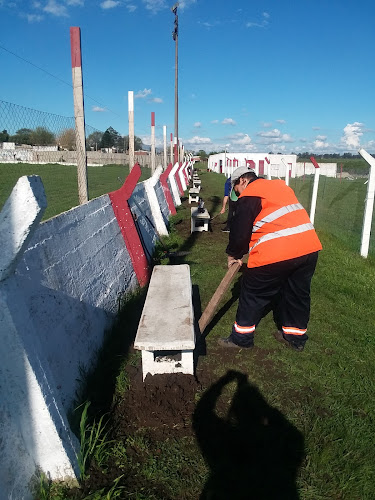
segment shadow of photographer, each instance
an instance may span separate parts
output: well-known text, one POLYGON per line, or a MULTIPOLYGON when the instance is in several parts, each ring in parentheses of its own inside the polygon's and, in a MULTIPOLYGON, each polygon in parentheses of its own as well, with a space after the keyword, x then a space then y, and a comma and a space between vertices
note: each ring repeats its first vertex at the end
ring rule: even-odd
POLYGON ((210 475, 200 496, 200 500, 226 500, 230 499, 241 500, 298 500, 299 496, 296 484, 298 469, 304 457, 304 440, 302 434, 276 409, 268 405, 257 388, 248 382, 246 375, 231 369, 206 391, 198 402, 193 417, 193 427, 203 456, 210 469, 210 475), (225 418, 219 417, 216 412, 219 399, 225 387, 232 382, 236 383, 236 389, 225 418))

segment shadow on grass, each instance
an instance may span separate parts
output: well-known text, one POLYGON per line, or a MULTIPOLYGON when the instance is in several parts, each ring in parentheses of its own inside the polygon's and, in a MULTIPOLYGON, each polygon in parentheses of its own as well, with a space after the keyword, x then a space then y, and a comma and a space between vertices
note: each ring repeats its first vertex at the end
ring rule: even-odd
POLYGON ((304 440, 302 434, 276 409, 269 405, 255 386, 249 383, 245 374, 230 370, 203 394, 197 405, 193 417, 193 427, 203 456, 210 469, 210 475, 200 496, 201 500, 213 499, 218 500, 236 499, 257 500, 297 500, 299 496, 296 484, 298 470, 304 457, 304 440), (215 410, 221 394, 227 385, 236 382, 236 389, 228 411, 224 417, 219 417, 215 410))

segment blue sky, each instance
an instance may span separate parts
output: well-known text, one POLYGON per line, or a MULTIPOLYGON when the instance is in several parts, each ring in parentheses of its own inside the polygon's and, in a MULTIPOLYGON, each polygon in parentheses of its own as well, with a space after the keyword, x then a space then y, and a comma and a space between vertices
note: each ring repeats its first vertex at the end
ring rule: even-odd
MULTIPOLYGON (((371 0, 236 0, 184 0, 179 3, 179 134, 187 149, 212 151, 224 148, 239 152, 357 152, 359 146, 375 153, 375 98, 374 93, 375 2, 371 0)), ((174 17, 170 9, 173 3, 162 0, 0 0, 0 100, 64 116, 73 116, 69 27, 81 27, 86 123, 102 131, 111 126, 123 135, 128 133, 127 96, 129 89, 135 93, 135 133, 150 144, 150 112, 155 111, 157 144, 162 145, 162 126, 167 125, 167 138, 174 129, 174 61, 175 47, 172 37, 174 17), (56 77, 46 74, 22 59, 42 68, 56 77)))

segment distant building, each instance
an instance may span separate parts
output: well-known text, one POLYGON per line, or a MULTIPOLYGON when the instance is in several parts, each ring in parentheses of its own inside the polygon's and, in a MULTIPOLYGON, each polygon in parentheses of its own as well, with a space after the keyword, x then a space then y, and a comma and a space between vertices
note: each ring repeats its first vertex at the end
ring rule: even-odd
POLYGON ((13 142, 3 142, 1 143, 0 144, 0 148, 4 150, 15 150, 15 143, 13 142))

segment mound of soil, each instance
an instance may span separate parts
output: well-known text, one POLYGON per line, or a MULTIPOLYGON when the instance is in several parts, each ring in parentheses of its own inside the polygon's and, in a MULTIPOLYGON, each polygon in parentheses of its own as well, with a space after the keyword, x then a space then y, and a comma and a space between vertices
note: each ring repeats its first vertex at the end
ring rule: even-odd
POLYGON ((156 440, 161 440, 167 437, 180 437, 192 435, 191 420, 195 405, 195 394, 203 389, 202 383, 193 376, 179 373, 147 376, 144 383, 142 379, 142 368, 129 366, 127 369, 130 380, 130 386, 114 413, 116 433, 119 436, 132 434, 138 429, 146 428, 149 436, 156 440))

